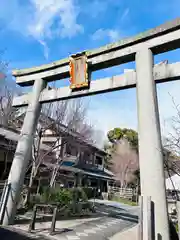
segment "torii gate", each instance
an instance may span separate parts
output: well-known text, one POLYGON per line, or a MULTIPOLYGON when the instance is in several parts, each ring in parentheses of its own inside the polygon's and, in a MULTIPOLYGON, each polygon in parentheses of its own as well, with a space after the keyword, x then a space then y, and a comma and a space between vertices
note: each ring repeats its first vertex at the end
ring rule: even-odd
MULTIPOLYGON (((86 51, 88 72, 90 72, 125 63, 136 60, 136 70, 130 72, 126 72, 122 75, 98 80, 92 82, 88 78, 88 87, 84 78, 85 88, 75 90, 69 87, 64 87, 50 90, 46 88, 46 83, 54 80, 66 78, 70 76, 69 58, 58 61, 45 65, 28 69, 12 71, 16 79, 16 83, 22 86, 28 86, 33 85, 33 89, 31 93, 18 97, 14 98, 13 105, 17 107, 28 105, 26 114, 8 180, 11 186, 7 201, 5 205, 6 209, 3 224, 10 224, 14 219, 16 208, 16 203, 18 200, 24 179, 26 167, 29 159, 33 138, 34 131, 35 131, 42 103, 67 99, 124 89, 128 88, 137 87, 137 93, 138 125, 139 147, 139 157, 141 181, 141 191, 144 198, 151 196, 155 211, 155 239, 169 240, 169 231, 167 209, 163 164, 163 160, 158 109, 156 89, 155 83, 177 80, 180 76, 180 62, 172 64, 164 64, 153 66, 153 55, 179 48, 180 46, 180 18, 172 21, 134 37, 121 40, 113 44, 110 44, 95 50, 90 51, 86 51)), ((144 224, 143 229, 145 234, 148 228, 147 219, 147 205, 145 202, 143 211, 144 219, 144 224)), ((75 80, 75 88, 78 83, 75 80)))

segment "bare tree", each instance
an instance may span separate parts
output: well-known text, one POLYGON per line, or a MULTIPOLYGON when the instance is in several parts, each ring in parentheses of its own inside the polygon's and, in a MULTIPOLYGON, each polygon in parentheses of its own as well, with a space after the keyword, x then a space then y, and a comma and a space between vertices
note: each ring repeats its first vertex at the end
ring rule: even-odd
POLYGON ((174 109, 176 110, 176 114, 169 119, 169 125, 170 131, 167 135, 163 140, 164 152, 164 162, 166 171, 169 171, 168 175, 173 175, 174 173, 180 175, 180 105, 176 103, 173 97, 171 96, 174 109))
POLYGON ((138 157, 137 152, 133 149, 132 148, 127 140, 123 138, 124 139, 118 140, 114 146, 114 147, 113 151, 111 155, 111 169, 114 174, 115 174, 116 180, 120 182, 121 189, 122 188, 126 188, 129 181, 132 176, 133 172, 138 168, 138 157))
MULTIPOLYGON (((17 94, 21 93, 20 92, 19 88, 17 88, 14 81, 13 80, 8 68, 8 63, 2 60, 3 53, 1 50, 0 55, 0 123, 1 127, 15 127, 15 118, 18 110, 12 107, 12 105, 13 95, 17 94)), ((14 150, 15 146, 14 141, 8 140, 6 140, 4 144, 5 144, 4 159, 4 168, 1 177, 2 181, 4 179, 7 173, 8 161, 9 156, 11 156, 11 155, 14 150)))
POLYGON ((19 88, 15 85, 15 83, 12 78, 11 74, 9 74, 8 69, 8 63, 4 62, 0 57, 0 124, 4 126, 12 126, 14 122, 15 114, 16 116, 17 109, 16 109, 12 107, 12 103, 13 95, 17 94, 21 93, 20 92, 19 88))
POLYGON ((30 178, 29 185, 29 190, 27 196, 27 200, 30 193, 30 190, 33 184, 33 180, 36 178, 42 163, 46 162, 47 156, 52 153, 54 153, 54 158, 49 165, 49 169, 51 173, 50 186, 53 186, 57 176, 58 172, 61 167, 63 161, 62 150, 66 144, 74 141, 85 142, 93 142, 92 135, 93 137, 93 129, 92 125, 87 124, 87 118, 86 120, 88 105, 81 99, 74 99, 76 100, 61 101, 55 104, 50 103, 43 106, 42 108, 41 115, 39 121, 39 125, 36 131, 34 144, 32 150, 32 165, 30 178), (44 137, 50 137, 55 136, 55 141, 48 145, 48 149, 42 153, 41 148, 41 144, 44 137))
POLYGON ((4 126, 12 126, 14 123, 15 116, 18 110, 12 107, 13 91, 9 89, 7 85, 6 85, 1 89, 0 104, 0 124, 4 126))

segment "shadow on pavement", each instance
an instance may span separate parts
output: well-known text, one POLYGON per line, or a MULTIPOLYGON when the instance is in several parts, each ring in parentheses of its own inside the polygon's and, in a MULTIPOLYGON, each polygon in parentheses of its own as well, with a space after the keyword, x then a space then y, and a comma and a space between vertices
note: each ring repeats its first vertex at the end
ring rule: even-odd
POLYGON ((129 221, 134 223, 138 223, 138 216, 135 214, 133 214, 129 211, 125 210, 122 208, 115 207, 113 206, 109 206, 101 204, 96 203, 95 206, 96 206, 96 210, 98 210, 99 216, 105 216, 121 219, 125 221, 129 221))
POLYGON ((65 233, 72 232, 73 230, 74 229, 66 228, 62 229, 58 229, 56 228, 54 232, 51 234, 53 235, 65 233))
POLYGON ((14 230, 9 229, 1 227, 0 228, 0 239, 3 240, 30 240, 34 239, 39 240, 47 240, 49 239, 43 236, 37 236, 33 238, 32 236, 29 236, 26 234, 21 233, 14 230))
MULTIPOLYGON (((73 231, 73 229, 71 228, 65 228, 59 229, 57 227, 52 235, 65 233, 73 231)), ((50 228, 41 228, 39 229, 33 230, 30 232, 35 233, 39 233, 45 231, 46 231, 50 232, 50 228)))
MULTIPOLYGON (((61 216, 63 215, 57 216, 56 220, 58 221, 63 220, 63 221, 66 220, 80 219, 95 218, 99 217, 97 213, 93 213, 93 214, 78 216, 61 216)), ((36 223, 47 222, 51 222, 52 220, 52 216, 46 216, 45 214, 43 215, 44 214, 38 215, 37 213, 36 223)), ((29 224, 31 220, 31 216, 27 218, 22 215, 23 216, 18 216, 18 218, 16 218, 15 223, 16 224, 29 224)))
POLYGON ((124 213, 120 213, 122 214, 118 214, 114 216, 110 216, 116 218, 126 221, 128 221, 134 223, 138 223, 138 216, 132 215, 133 214, 124 213))

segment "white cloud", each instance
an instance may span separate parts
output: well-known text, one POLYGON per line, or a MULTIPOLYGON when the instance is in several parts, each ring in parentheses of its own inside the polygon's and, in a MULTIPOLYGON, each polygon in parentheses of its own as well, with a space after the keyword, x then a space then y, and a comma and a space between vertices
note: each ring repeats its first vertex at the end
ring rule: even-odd
POLYGON ((95 40, 100 40, 106 36, 106 30, 100 29, 99 29, 95 32, 94 32, 92 36, 91 35, 92 40, 97 41, 95 40))
POLYGON ((48 53, 47 40, 55 36, 62 37, 66 37, 70 38, 83 31, 83 26, 77 23, 77 18, 79 14, 79 8, 75 4, 75 0, 29 0, 29 4, 21 4, 19 0, 12 0, 12 4, 3 3, 0 11, 1 19, 6 23, 8 23, 8 27, 26 36, 30 36, 37 40, 44 48, 44 54, 47 59, 48 53))
POLYGON ((108 35, 111 41, 118 41, 116 40, 120 39, 120 35, 118 31, 116 30, 110 29, 112 30, 108 30, 108 35))
POLYGON ((48 59, 49 55, 49 49, 45 41, 41 40, 38 40, 41 45, 43 46, 44 52, 44 56, 46 60, 48 59))
POLYGON ((129 10, 130 12, 129 8, 126 8, 123 13, 121 17, 121 23, 129 14, 129 10))
POLYGON ((110 40, 111 41, 116 41, 120 38, 120 34, 118 30, 112 29, 99 29, 95 32, 94 32, 92 36, 91 35, 92 40, 97 41, 97 40, 101 40, 108 37, 110 40))
POLYGON ((35 10, 34 15, 34 19, 30 24, 29 23, 28 30, 34 37, 39 38, 51 37, 54 33, 58 34, 62 37, 72 37, 83 30, 83 27, 76 22, 79 11, 78 7, 75 6, 74 1, 75 0, 48 0, 44 1, 40 0, 31 0, 32 5, 33 5, 35 10), (59 28, 58 30, 53 31, 53 25, 55 20, 59 28))

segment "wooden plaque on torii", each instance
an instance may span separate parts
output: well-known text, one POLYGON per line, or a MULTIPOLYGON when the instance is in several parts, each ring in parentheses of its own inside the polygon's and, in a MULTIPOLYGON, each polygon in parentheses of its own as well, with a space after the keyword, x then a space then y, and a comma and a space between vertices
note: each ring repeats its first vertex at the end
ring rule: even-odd
POLYGON ((71 82, 70 87, 72 89, 78 89, 82 88, 87 87, 89 86, 88 75, 88 70, 87 57, 85 52, 81 53, 79 53, 70 57, 70 84, 71 82))

